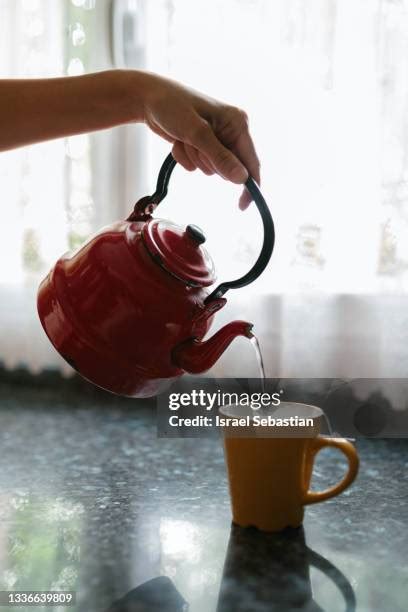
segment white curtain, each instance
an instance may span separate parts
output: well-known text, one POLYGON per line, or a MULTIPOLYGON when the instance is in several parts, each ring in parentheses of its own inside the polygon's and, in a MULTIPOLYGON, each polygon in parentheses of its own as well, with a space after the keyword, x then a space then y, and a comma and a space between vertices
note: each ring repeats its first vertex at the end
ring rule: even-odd
MULTIPOLYGON (((271 207, 277 227, 277 243, 271 266, 251 291, 286 292, 312 291, 330 293, 405 292, 407 288, 408 242, 408 2, 403 0, 229 0, 209 3, 204 0, 161 0, 149 4, 148 56, 150 68, 170 75, 208 93, 242 106, 249 114, 252 130, 262 163, 263 190, 271 207)), ((260 228, 255 209, 241 215, 234 208, 234 194, 230 186, 203 177, 186 180, 184 176, 174 190, 180 219, 196 218, 207 228, 220 270, 227 276, 246 269, 257 253, 260 228)), ((155 143, 155 163, 159 164, 165 147, 155 143)))
MULTIPOLYGON (((277 233, 276 248, 269 268, 256 284, 235 294, 231 301, 236 309, 259 293, 274 294, 406 294, 408 279, 408 4, 407 0, 222 0, 208 3, 203 0, 127 0, 128 6, 141 12, 146 68, 168 75, 246 109, 262 164, 262 189, 273 212, 277 233)), ((23 363, 34 371, 63 364, 46 340, 36 316, 35 293, 39 281, 60 254, 83 240, 92 230, 122 214, 145 189, 151 189, 169 146, 150 135, 146 148, 140 133, 131 128, 89 138, 85 136, 38 145, 0 155, 1 230, 0 251, 0 359, 8 368, 23 363)), ((46 76, 76 74, 110 65, 108 29, 94 18, 100 10, 109 15, 109 0, 0 0, 0 76, 46 76)), ((193 221, 204 228, 220 279, 236 277, 251 267, 261 243, 261 225, 254 206, 242 214, 237 208, 238 189, 219 180, 177 170, 159 214, 184 224, 193 221)), ((264 329, 272 307, 265 311, 264 329)))
MULTIPOLYGON (((36 312, 36 292, 38 283, 61 253, 82 241, 91 232, 93 217, 92 184, 89 137, 81 136, 14 150, 0 155, 1 230, 0 251, 0 323, 1 329, 0 360, 8 367, 24 365, 36 372, 47 366, 59 366, 66 372, 70 370, 57 355, 43 334, 36 312)), ((86 69, 87 45, 85 26, 90 20, 87 14, 95 3, 65 2, 50 0, 0 0, 0 77, 50 77, 65 74, 80 74, 86 69)))

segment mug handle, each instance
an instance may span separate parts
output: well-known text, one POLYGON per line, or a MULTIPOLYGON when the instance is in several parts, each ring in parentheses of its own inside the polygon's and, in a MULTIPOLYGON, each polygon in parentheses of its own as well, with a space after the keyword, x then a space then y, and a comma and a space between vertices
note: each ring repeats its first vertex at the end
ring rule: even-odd
MULTIPOLYGON (((306 490, 304 494, 303 504, 307 505, 324 501, 333 497, 339 494, 347 488, 354 480, 358 472, 359 460, 355 447, 348 441, 342 438, 332 438, 323 436, 319 436, 310 440, 311 443, 308 449, 308 453, 306 471, 306 477, 311 475, 314 459, 317 453, 323 448, 330 447, 339 449, 346 457, 348 461, 348 471, 340 482, 332 487, 321 491, 314 491, 306 490)), ((309 486, 308 481, 305 488, 309 486)))
POLYGON ((352 587, 349 581, 343 573, 329 561, 315 551, 308 549, 308 557, 310 565, 314 567, 325 575, 329 579, 333 582, 343 597, 346 607, 346 612, 355 612, 357 603, 356 600, 356 596, 352 587))

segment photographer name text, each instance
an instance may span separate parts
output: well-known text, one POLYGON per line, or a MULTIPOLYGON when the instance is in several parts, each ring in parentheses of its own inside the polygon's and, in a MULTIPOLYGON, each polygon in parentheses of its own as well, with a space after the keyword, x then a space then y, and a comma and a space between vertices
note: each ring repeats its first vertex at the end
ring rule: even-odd
POLYGON ((239 418, 233 417, 228 417, 217 415, 214 417, 199 415, 191 418, 185 417, 180 417, 176 415, 169 416, 169 424, 173 427, 313 427, 314 420, 310 418, 302 418, 295 416, 284 418, 275 418, 271 415, 261 417, 255 414, 239 418))

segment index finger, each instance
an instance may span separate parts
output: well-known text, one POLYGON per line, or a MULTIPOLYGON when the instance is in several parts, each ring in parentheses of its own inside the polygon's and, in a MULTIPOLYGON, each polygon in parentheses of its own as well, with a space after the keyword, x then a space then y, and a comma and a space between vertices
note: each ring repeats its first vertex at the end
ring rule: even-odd
MULTIPOLYGON (((260 183, 260 162, 252 138, 248 129, 244 129, 239 135, 231 149, 244 165, 247 169, 250 175, 259 185, 260 183)), ((248 207, 249 203, 252 201, 252 197, 245 188, 239 200, 239 205, 242 210, 248 207)))
POLYGON ((250 174, 259 185, 260 181, 260 162, 252 138, 248 129, 246 129, 240 133, 237 140, 234 144, 232 148, 233 151, 244 165, 250 174))

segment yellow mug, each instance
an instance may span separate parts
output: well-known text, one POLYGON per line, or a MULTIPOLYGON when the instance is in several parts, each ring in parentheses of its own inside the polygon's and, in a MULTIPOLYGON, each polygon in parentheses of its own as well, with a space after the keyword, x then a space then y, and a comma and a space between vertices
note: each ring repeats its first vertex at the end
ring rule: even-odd
POLYGON ((234 523, 243 527, 252 526, 264 531, 275 532, 288 527, 298 527, 303 523, 304 506, 326 500, 340 494, 353 482, 358 472, 359 460, 355 447, 347 440, 319 435, 324 414, 318 407, 297 403, 282 402, 278 408, 271 411, 254 411, 250 407, 235 405, 220 408, 220 416, 223 420, 224 449, 234 523), (333 447, 343 452, 348 461, 348 471, 339 483, 323 491, 317 492, 310 490, 314 459, 318 451, 326 447, 333 447), (278 420, 287 419, 290 425, 258 425, 269 417, 278 420))

